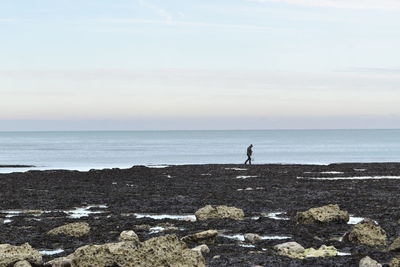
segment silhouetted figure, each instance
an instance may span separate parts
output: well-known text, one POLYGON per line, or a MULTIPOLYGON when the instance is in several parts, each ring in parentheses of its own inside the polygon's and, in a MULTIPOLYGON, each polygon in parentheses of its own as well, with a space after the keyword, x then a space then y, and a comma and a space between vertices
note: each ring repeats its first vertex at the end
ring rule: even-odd
POLYGON ((244 164, 246 165, 247 163, 248 161, 250 166, 251 165, 251 161, 252 151, 253 153, 252 149, 253 145, 251 144, 247 149, 247 155, 248 159, 246 160, 244 164))

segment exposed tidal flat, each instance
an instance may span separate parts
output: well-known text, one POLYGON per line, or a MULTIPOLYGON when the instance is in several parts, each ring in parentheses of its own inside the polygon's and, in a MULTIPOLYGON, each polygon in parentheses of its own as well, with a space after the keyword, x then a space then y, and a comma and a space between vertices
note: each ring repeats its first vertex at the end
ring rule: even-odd
MULTIPOLYGON (((400 163, 345 163, 326 165, 223 165, 137 166, 128 169, 109 169, 84 172, 60 170, 0 174, 0 244, 21 245, 28 242, 41 256, 43 261, 35 263, 40 265, 52 260, 73 254, 78 248, 87 245, 99 245, 118 242, 122 231, 134 231, 134 233, 125 232, 125 236, 139 238, 142 250, 156 242, 172 242, 192 249, 205 242, 209 249, 200 248, 205 266, 358 266, 361 259, 368 256, 386 266, 400 254, 399 249, 393 243, 400 235, 400 163), (328 208, 315 217, 322 218, 332 216, 327 222, 315 221, 299 216, 298 212, 331 204, 338 205, 340 218, 336 218, 328 208), (236 207, 228 218, 207 218, 197 212, 208 205, 236 207), (275 246, 287 242, 296 242, 315 257, 303 254, 291 257, 278 252, 275 246), (82 223, 64 233, 58 227, 71 223, 82 223), (369 229, 364 236, 351 231, 364 226, 369 229), (314 252, 321 248, 329 248, 322 255, 314 252), (199 236, 191 235, 208 230, 214 230, 199 236), (151 239, 158 237, 165 239, 151 239)), ((187 257, 190 253, 173 251, 174 255, 181 254, 187 257)), ((202 263, 202 259, 196 259, 190 262, 202 263)))

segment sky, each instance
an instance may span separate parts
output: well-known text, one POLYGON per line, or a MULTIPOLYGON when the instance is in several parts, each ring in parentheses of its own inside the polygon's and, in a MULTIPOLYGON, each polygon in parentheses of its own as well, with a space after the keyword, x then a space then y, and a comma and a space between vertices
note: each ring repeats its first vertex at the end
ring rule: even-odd
POLYGON ((159 130, 194 129, 309 129, 352 128, 400 128, 400 0, 135 0, 0 0, 0 130, 159 130))

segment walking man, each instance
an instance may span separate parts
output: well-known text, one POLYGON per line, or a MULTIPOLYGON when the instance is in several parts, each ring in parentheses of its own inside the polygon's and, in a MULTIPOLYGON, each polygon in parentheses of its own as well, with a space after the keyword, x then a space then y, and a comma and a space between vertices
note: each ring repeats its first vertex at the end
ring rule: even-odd
POLYGON ((247 163, 248 161, 250 166, 251 164, 251 157, 253 152, 252 149, 253 145, 251 144, 247 149, 247 155, 248 159, 246 160, 244 164, 246 165, 247 163))

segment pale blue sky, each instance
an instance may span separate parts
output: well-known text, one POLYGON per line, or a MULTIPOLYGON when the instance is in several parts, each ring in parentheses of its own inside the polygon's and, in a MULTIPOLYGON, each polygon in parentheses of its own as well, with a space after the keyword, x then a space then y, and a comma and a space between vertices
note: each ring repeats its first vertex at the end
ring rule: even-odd
POLYGON ((400 0, 221 0, 185 1, 153 0, 0 0, 0 130, 155 129, 259 129, 282 128, 400 128, 400 52, 400 0))

